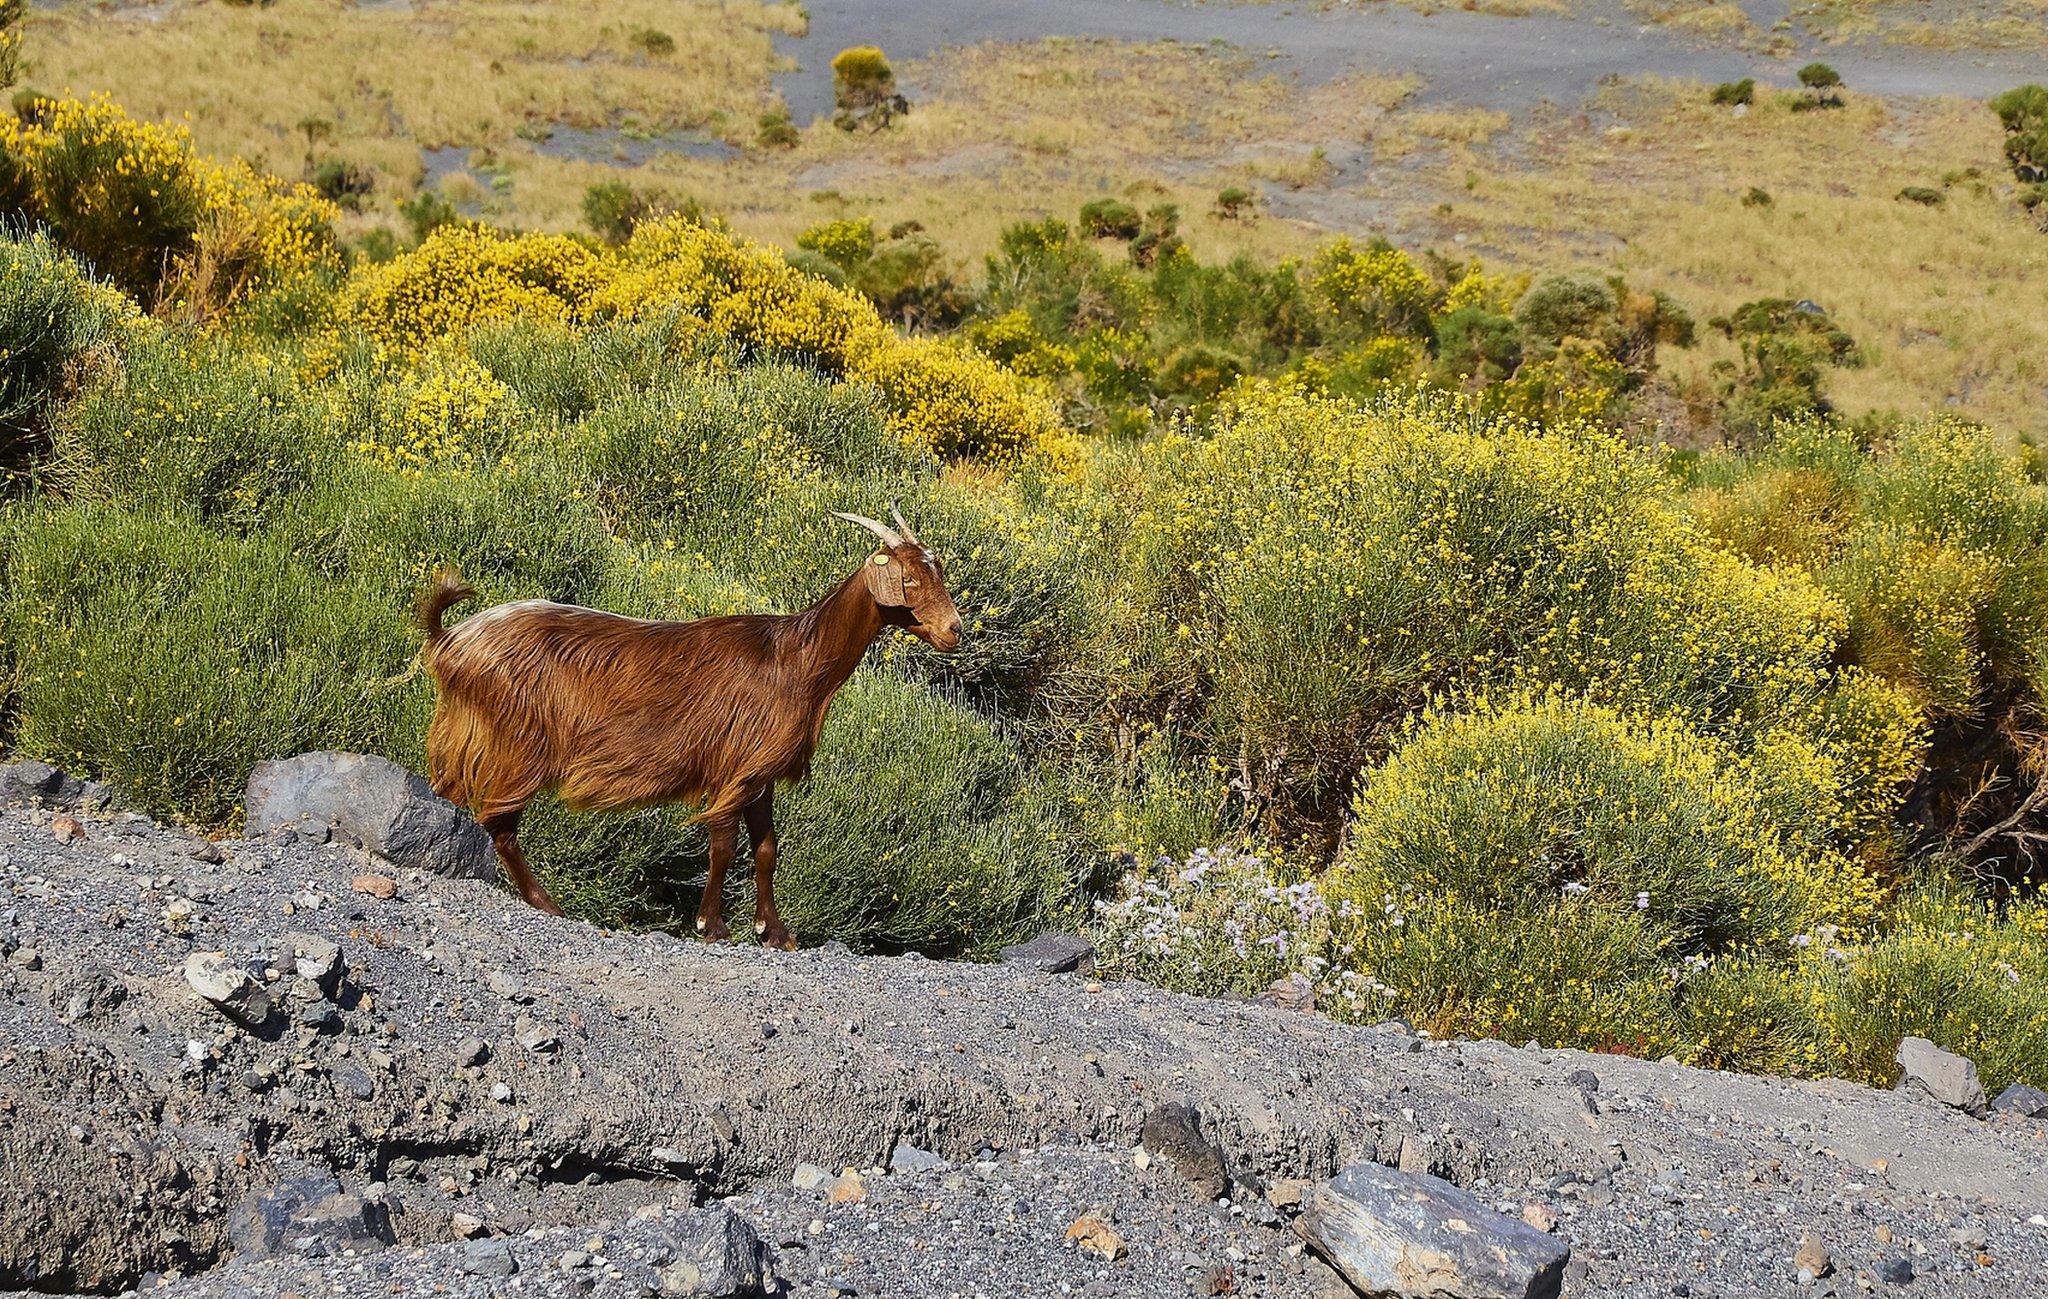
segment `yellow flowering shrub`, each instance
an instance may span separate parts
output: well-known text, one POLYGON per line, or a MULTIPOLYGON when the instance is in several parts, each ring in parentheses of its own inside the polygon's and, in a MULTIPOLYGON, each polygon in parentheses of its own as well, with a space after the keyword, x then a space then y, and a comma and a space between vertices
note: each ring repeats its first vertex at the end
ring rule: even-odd
POLYGON ((423 352, 440 346, 479 325, 512 320, 528 320, 551 324, 579 318, 589 298, 607 281, 610 271, 602 255, 580 240, 560 235, 508 235, 463 223, 440 226, 415 250, 384 264, 364 267, 351 278, 343 308, 344 323, 395 352, 423 352))
MULTIPOLYGON (((1746 744, 1778 729, 1813 735, 1836 679, 1832 655, 1843 629, 1842 610, 1806 577, 1741 562, 1712 545, 1679 511, 1654 462, 1606 434, 1480 420, 1456 398, 1420 395, 1366 406, 1309 396, 1293 387, 1248 384, 1226 408, 1208 439, 1168 436, 1139 455, 1138 483, 1103 489, 1117 588, 1104 596, 1130 647, 1130 669, 1110 690, 1200 698, 1212 751, 1230 757, 1243 784, 1328 824, 1350 779, 1391 725, 1438 692, 1509 683, 1558 684, 1618 707, 1678 717, 1746 744)), ((1899 764, 1863 754, 1857 768, 1896 770, 1899 764)))
POLYGON ((1966 889, 1935 883, 1901 899, 1878 934, 1865 940, 1824 923, 1793 936, 1791 943, 1714 960, 1686 973, 1680 993, 1680 1051, 1690 1060, 1709 1066, 1844 1077, 1882 1087, 1896 1081, 1895 1047, 1903 1035, 1922 1036, 1975 1060, 1986 1088, 1994 1093, 2013 1081, 2048 1086, 2048 905, 2037 899, 2015 901, 1999 916, 1966 889))
POLYGON ((1020 309, 972 321, 966 329, 967 338, 977 349, 1001 364, 1027 377, 1052 379, 1072 371, 1076 363, 1074 348, 1048 340, 1038 330, 1027 313, 1020 309))
POLYGON ((1070 467, 1078 454, 1048 397, 995 362, 950 343, 904 338, 888 326, 862 296, 790 268, 779 253, 704 224, 674 218, 643 224, 620 250, 602 250, 564 236, 508 236, 474 227, 443 227, 414 252, 359 273, 349 288, 344 318, 355 328, 393 350, 420 350, 481 324, 520 319, 587 325, 679 313, 699 321, 707 332, 751 351, 814 365, 830 374, 874 384, 887 400, 896 430, 906 441, 944 456, 974 455, 1001 461, 1040 456, 1070 467))
POLYGON ((1716 739, 1671 719, 1646 719, 1552 693, 1471 700, 1457 710, 1431 709, 1406 725, 1390 756, 1361 779, 1344 853, 1324 880, 1325 890, 1349 920, 1347 962, 1398 997, 1400 1007, 1435 1030, 1645 1052, 1671 1049, 1679 1040, 1677 995, 1685 976, 1725 953, 1766 950, 1791 960, 1794 938, 1823 925, 1841 935, 1866 931, 1878 913, 1883 890, 1856 860, 1808 838, 1802 788, 1827 770, 1797 770, 1809 755, 1775 746, 1741 758, 1716 739))
POLYGON ((1339 329, 1366 336, 1390 333, 1418 333, 1426 331, 1431 310, 1436 306, 1440 291, 1426 270, 1405 253, 1379 240, 1359 249, 1348 238, 1340 237, 1320 247, 1309 268, 1308 280, 1319 307, 1339 329))
POLYGON ((864 217, 857 219, 838 219, 811 226, 799 234, 796 241, 798 247, 813 252, 842 267, 850 267, 866 260, 873 254, 876 240, 872 218, 864 217))
POLYGON ((351 443, 352 448, 389 471, 415 475, 433 468, 464 472, 491 466, 513 436, 520 409, 511 389, 470 358, 458 353, 436 352, 416 364, 399 369, 375 393, 366 434, 351 443))
POLYGON ((48 101, 32 122, 0 116, 0 148, 17 205, 124 290, 147 301, 168 295, 202 271, 213 309, 232 305, 255 290, 313 270, 339 266, 333 230, 337 209, 308 186, 265 176, 239 160, 222 163, 195 154, 187 128, 134 120, 103 95, 48 101))

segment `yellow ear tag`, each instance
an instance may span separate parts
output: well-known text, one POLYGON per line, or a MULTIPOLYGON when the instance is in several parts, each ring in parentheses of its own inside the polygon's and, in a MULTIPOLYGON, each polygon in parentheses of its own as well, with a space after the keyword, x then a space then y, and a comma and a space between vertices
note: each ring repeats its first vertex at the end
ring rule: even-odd
POLYGON ((872 558, 872 562, 878 566, 886 566, 890 561, 890 557, 883 553, 876 553, 872 558))

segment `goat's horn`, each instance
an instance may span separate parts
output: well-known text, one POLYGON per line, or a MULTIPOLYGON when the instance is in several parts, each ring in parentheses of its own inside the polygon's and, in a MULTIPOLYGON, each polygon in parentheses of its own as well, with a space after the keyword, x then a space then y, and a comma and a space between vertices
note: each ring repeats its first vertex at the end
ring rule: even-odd
POLYGON ((919 544, 919 539, 910 525, 905 521, 898 508, 896 502, 892 500, 890 508, 892 519, 896 526, 901 532, 905 540, 912 544, 919 544))
POLYGON ((891 548, 905 544, 903 538, 887 526, 873 519, 861 515, 834 511, 835 517, 864 528, 874 533, 887 546, 891 548))

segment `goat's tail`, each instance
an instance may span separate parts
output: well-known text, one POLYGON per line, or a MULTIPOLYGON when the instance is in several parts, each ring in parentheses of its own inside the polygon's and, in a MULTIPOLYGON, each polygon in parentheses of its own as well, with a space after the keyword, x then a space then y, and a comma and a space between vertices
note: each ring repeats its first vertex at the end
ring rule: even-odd
POLYGON ((437 570, 430 585, 421 592, 416 605, 416 621, 424 633, 426 648, 430 652, 440 644, 448 634, 442 623, 443 614, 451 606, 474 596, 476 592, 462 580, 453 568, 444 567, 437 570))

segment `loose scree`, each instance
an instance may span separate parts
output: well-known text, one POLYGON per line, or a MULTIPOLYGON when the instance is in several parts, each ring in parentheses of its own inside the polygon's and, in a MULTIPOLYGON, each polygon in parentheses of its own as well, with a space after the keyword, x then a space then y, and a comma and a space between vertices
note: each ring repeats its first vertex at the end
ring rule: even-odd
POLYGON ((755 931, 766 945, 792 949, 796 942, 777 912, 772 884, 778 852, 773 822, 774 786, 807 776, 829 705, 883 627, 901 627, 943 653, 958 647, 963 627, 940 564, 892 505, 893 528, 859 514, 835 514, 876 534, 881 547, 824 598, 798 613, 653 622, 540 599, 500 604, 445 629, 443 613, 475 592, 446 569, 421 596, 418 613, 425 634, 424 661, 438 688, 428 739, 429 776, 436 792, 473 810, 492 838, 512 884, 532 907, 560 915, 560 909, 534 877, 516 840, 520 818, 533 797, 552 790, 573 810, 611 810, 672 801, 706 801, 697 818, 709 828, 709 870, 695 928, 714 942, 730 937, 722 915, 723 886, 743 819, 753 847, 756 893, 755 931))

